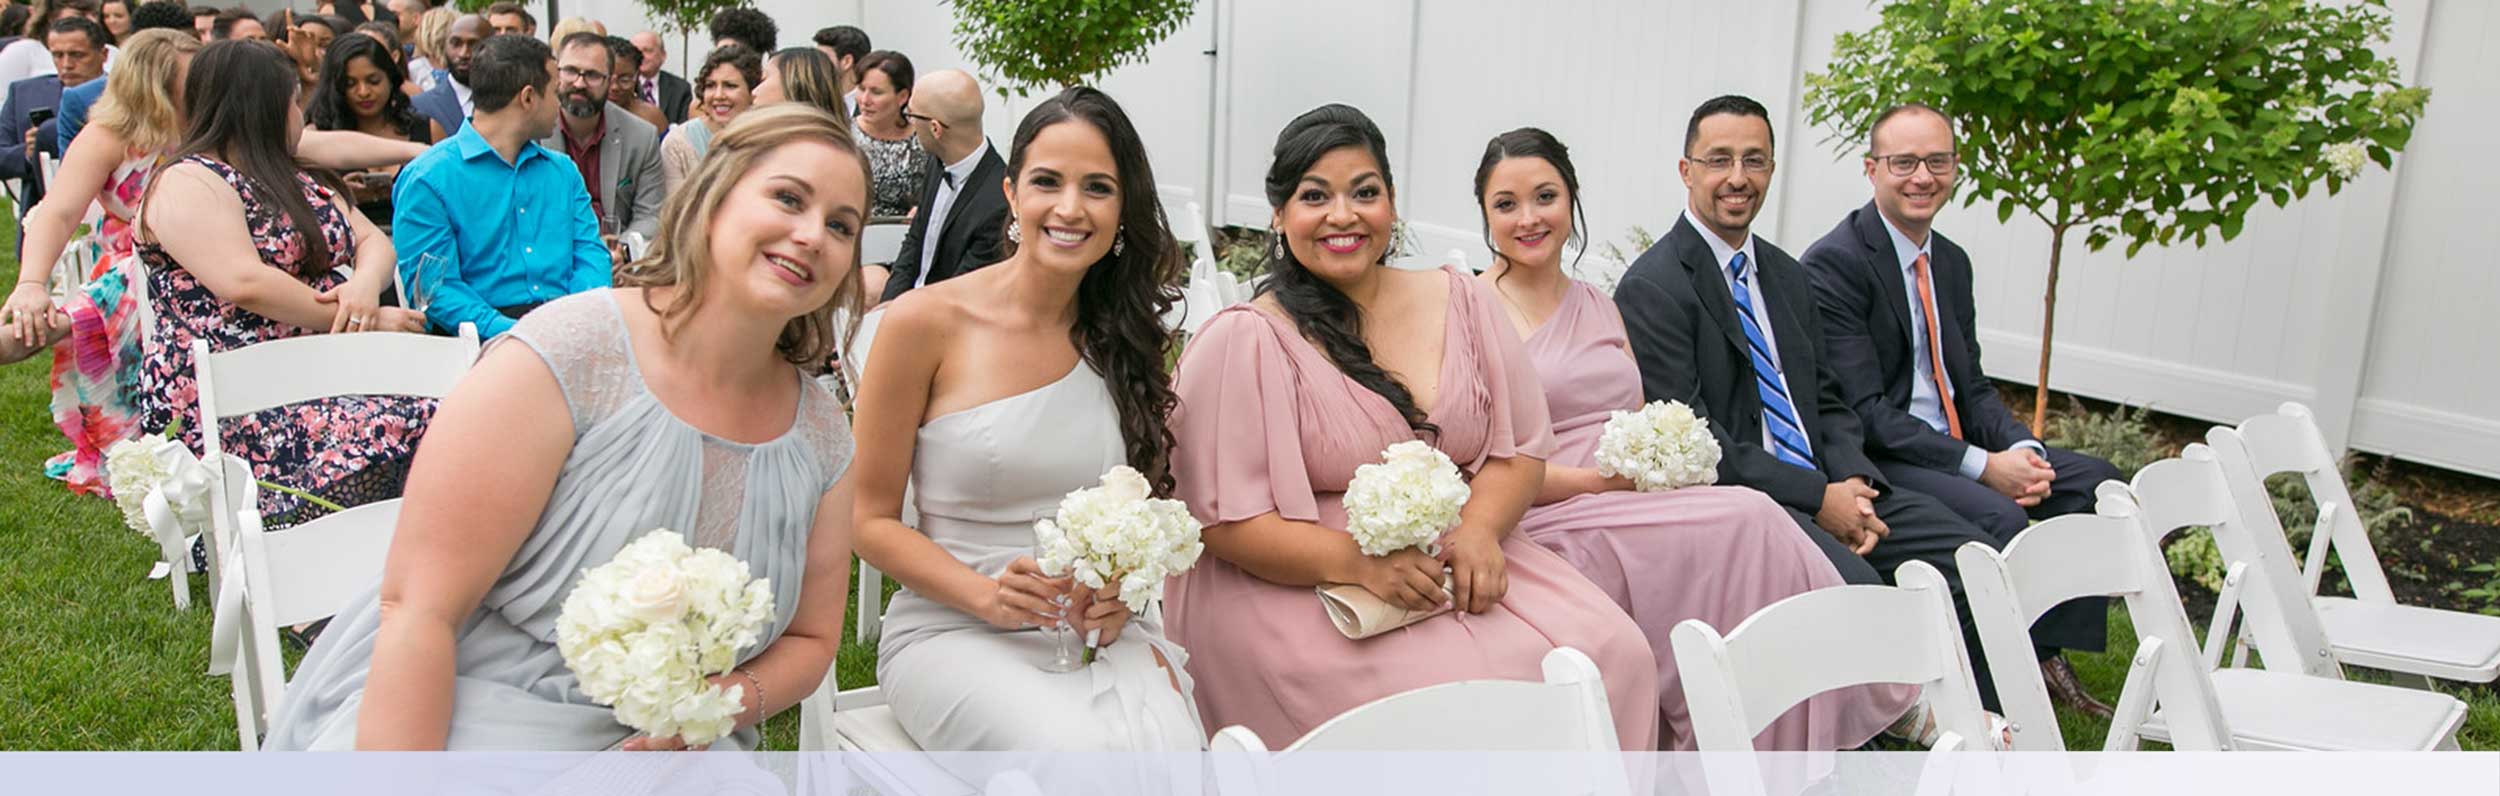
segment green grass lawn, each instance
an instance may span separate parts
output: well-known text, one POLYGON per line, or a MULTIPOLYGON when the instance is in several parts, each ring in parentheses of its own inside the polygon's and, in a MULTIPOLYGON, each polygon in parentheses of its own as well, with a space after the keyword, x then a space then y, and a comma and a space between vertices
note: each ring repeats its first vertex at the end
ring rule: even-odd
MULTIPOLYGON (((66 445, 48 418, 48 355, 0 369, 0 650, 6 651, 8 673, 0 687, 0 748, 20 750, 229 750, 237 747, 228 679, 205 674, 210 619, 204 578, 193 578, 194 608, 177 613, 165 583, 143 579, 156 557, 154 542, 128 529, 108 500, 73 495, 40 474, 40 463, 66 445)), ((2113 610, 2111 649, 2103 654, 2073 656, 2076 667, 2089 689, 2114 702, 2135 644, 2122 610, 2113 610)), ((2471 717, 2461 740, 2466 749, 2500 749, 2500 700, 2490 688, 2451 689, 2471 705, 2471 717)), ((845 644, 836 663, 845 688, 870 684, 874 677, 874 648, 845 644)), ((2072 749, 2098 749, 2107 724, 2080 715, 2060 715, 2062 731, 2072 749)), ((789 711, 766 723, 766 747, 785 750, 796 748, 797 711, 789 711)), ((15 280, 16 263, 0 252, 0 269, 15 280)), ((7 217, 0 216, 0 239, 15 238, 7 217)))

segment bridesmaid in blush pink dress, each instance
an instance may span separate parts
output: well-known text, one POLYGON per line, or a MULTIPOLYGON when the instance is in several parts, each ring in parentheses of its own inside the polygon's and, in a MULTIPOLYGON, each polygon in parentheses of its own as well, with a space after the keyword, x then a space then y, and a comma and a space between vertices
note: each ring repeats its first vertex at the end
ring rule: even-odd
POLYGON ((1259 300, 1218 313, 1190 344, 1177 376, 1180 405, 1174 416, 1176 492, 1206 524, 1207 556, 1168 589, 1165 615, 1171 638, 1188 649, 1197 702, 1209 731, 1242 724, 1279 746, 1359 704, 1413 688, 1470 679, 1539 680, 1541 658, 1558 645, 1574 647, 1599 664, 1622 745, 1627 750, 1651 750, 1657 741, 1656 663, 1639 627, 1565 560, 1515 532, 1553 445, 1544 398, 1524 350, 1489 290, 1460 272, 1383 269, 1395 214, 1381 134, 1356 109, 1332 104, 1298 117, 1280 136, 1267 186, 1283 245, 1270 251, 1270 278, 1259 300), (1367 558, 1345 532, 1344 492, 1358 466, 1375 461, 1393 443, 1417 439, 1432 442, 1470 475, 1472 495, 1439 560, 1412 551, 1367 558), (1415 608, 1451 602, 1455 610, 1368 639, 1351 641, 1332 627, 1312 589, 1319 583, 1356 583, 1387 601, 1415 608), (1446 564, 1454 585, 1446 595, 1436 581, 1446 564))
MULTIPOLYGON (((1598 438, 1613 410, 1636 410, 1642 402, 1641 381, 1614 303, 1596 288, 1569 278, 1561 268, 1563 242, 1575 231, 1578 183, 1564 146, 1542 130, 1522 128, 1490 141, 1475 182, 1496 264, 1480 280, 1499 298, 1509 324, 1527 334, 1525 346, 1543 383, 1556 441, 1537 500, 1519 524, 1521 534, 1570 561, 1640 625, 1657 658, 1663 748, 1693 749, 1689 715, 1668 638, 1672 627, 1686 619, 1700 618, 1725 633, 1761 608, 1795 594, 1843 583, 1837 571, 1780 507, 1761 492, 1739 487, 1689 487, 1661 493, 1639 493, 1622 477, 1604 477, 1594 469, 1598 438)), ((1824 693, 1791 710, 1755 738, 1762 750, 1826 750, 1858 747, 1905 712, 1918 692, 1913 686, 1872 686, 1824 693)))

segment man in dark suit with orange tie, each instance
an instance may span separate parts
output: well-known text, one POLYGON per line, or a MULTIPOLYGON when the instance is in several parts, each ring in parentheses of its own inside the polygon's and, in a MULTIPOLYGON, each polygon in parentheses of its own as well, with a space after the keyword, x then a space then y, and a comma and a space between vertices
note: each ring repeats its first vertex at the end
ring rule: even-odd
MULTIPOLYGON (((2012 539, 2030 520, 2093 510, 2095 486, 2121 474, 2104 460, 2046 446, 2009 412, 1980 367, 1970 261, 1965 251, 1932 229, 1934 217, 1952 195, 1959 164, 1951 121, 1927 105, 1904 105, 1883 112, 1873 127, 1863 168, 1874 188, 1874 200, 1849 215, 1803 254, 1801 261, 1814 281, 1824 343, 1843 396, 1860 420, 1867 454, 1890 483, 1934 497, 1996 538, 2012 539)), ((2106 607, 2100 599, 2070 603, 2043 617, 2033 634, 2043 645, 2044 677, 2054 697, 2074 708, 2106 716, 2110 710, 2081 689, 2065 662, 2048 647, 2099 650, 2105 640, 2106 607)))

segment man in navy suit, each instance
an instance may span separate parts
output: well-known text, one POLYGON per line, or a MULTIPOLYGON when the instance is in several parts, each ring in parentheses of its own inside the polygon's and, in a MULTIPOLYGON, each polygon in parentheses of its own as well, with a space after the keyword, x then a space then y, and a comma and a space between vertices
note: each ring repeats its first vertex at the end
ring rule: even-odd
POLYGON ((53 23, 44 41, 53 58, 56 74, 31 77, 8 85, 5 101, 0 101, 0 178, 19 179, 24 187, 18 203, 20 216, 43 196, 37 153, 58 154, 56 137, 50 134, 49 120, 40 125, 33 122, 32 115, 39 110, 50 111, 57 108, 64 86, 73 86, 94 80, 102 74, 106 34, 99 24, 81 17, 66 17, 53 23))
MULTIPOLYGON (((1905 105, 1884 112, 1873 127, 1864 167, 1875 195, 1802 254, 1801 262, 1813 279, 1824 341, 1843 397, 1859 418, 1867 454, 1890 484, 1929 495, 1999 539, 2010 539, 2035 519, 2093 510, 2096 485, 2122 476, 2108 461, 2046 446, 2009 412, 1981 368, 1975 320, 1972 267, 1967 252, 1932 229, 1934 217, 1952 195, 1959 163, 1950 120, 1926 105, 1905 105)), ((2042 652, 2044 679, 2058 702, 2106 717, 2110 709, 2085 692, 2054 648, 2099 650, 2106 637, 2106 606, 2102 600, 2078 600, 2056 608, 2033 627, 2042 652)))
POLYGON ((438 82, 432 89, 420 94, 411 101, 412 110, 440 125, 446 135, 455 134, 462 128, 473 111, 473 101, 468 83, 476 45, 489 33, 487 23, 483 17, 471 13, 455 19, 447 32, 444 49, 447 60, 448 79, 438 82))

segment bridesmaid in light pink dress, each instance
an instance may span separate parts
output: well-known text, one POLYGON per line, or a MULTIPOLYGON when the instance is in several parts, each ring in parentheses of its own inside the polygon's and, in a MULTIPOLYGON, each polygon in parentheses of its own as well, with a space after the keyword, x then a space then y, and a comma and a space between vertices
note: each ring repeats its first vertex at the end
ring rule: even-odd
POLYGON ((1558 645, 1574 647, 1599 664, 1622 745, 1627 750, 1651 750, 1657 741, 1656 663, 1639 627, 1565 560, 1514 531, 1553 445, 1544 397, 1523 349, 1489 289, 1454 270, 1416 272, 1382 268, 1395 217, 1378 129, 1352 108, 1331 105, 1298 117, 1282 134, 1267 184, 1285 246, 1270 252, 1270 280, 1258 301, 1221 312, 1191 341, 1176 380, 1181 404, 1174 415, 1176 492, 1206 524, 1207 556, 1167 590, 1167 630, 1187 650, 1200 712, 1210 731, 1243 724, 1278 747, 1364 702, 1420 687, 1471 679, 1540 680, 1540 659, 1558 645), (1411 551, 1380 559, 1365 557, 1346 533, 1342 494, 1359 465, 1376 461, 1392 443, 1417 439, 1431 441, 1471 476, 1473 494, 1439 561, 1411 551), (1312 587, 1320 582, 1357 583, 1388 600, 1450 601, 1457 609, 1366 640, 1349 640, 1331 626, 1312 587), (1454 572, 1454 593, 1401 591, 1447 564, 1454 572))
MULTIPOLYGON (((1563 242, 1574 232, 1578 183, 1563 145, 1541 130, 1527 127, 1492 139, 1477 174, 1477 196, 1496 255, 1494 267, 1479 279, 1497 295, 1513 328, 1529 329, 1526 346, 1543 386, 1556 440, 1538 499, 1519 524, 1520 533, 1571 562, 1639 623, 1657 659, 1663 748, 1693 749, 1688 711, 1668 636, 1678 622, 1696 617, 1726 633, 1762 607, 1798 593, 1843 583, 1838 573, 1781 508, 1763 493, 1740 487, 1689 487, 1661 493, 1636 493, 1627 479, 1601 476, 1594 468, 1598 438, 1613 410, 1636 410, 1642 403, 1641 381, 1616 307, 1598 288, 1570 279, 1561 268, 1563 242)), ((1858 747, 1908 709, 1918 692, 1913 686, 1872 686, 1824 693, 1789 711, 1755 738, 1762 750, 1829 750, 1858 747)))

